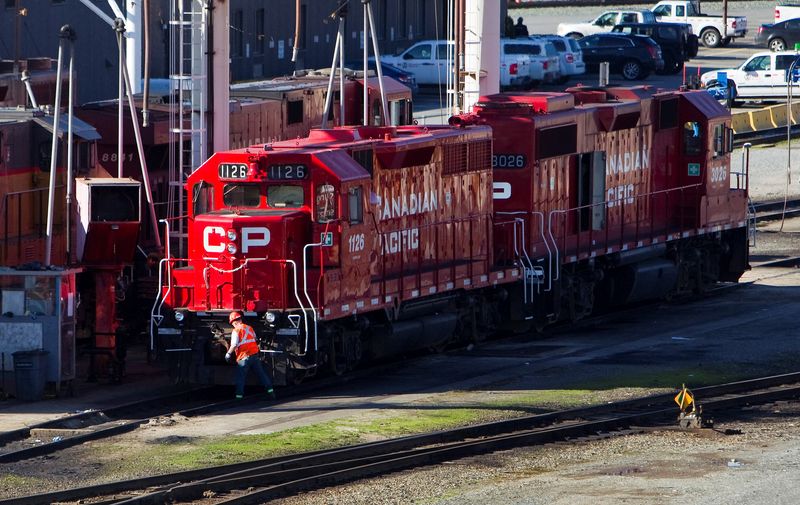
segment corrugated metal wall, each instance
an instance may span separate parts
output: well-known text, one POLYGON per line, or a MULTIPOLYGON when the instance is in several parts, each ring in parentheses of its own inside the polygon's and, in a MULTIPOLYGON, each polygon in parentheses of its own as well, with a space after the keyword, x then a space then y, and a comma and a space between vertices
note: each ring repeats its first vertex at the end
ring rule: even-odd
MULTIPOLYGON (((59 28, 69 23, 77 32, 76 53, 76 67, 80 102, 112 98, 117 95, 117 46, 114 33, 110 27, 77 0, 26 0, 23 4, 27 11, 20 24, 21 57, 57 56, 59 28)), ((291 60, 294 32, 295 0, 233 0, 230 4, 231 80, 238 81, 291 74, 296 67, 291 60)), ((417 40, 444 38, 447 0, 373 0, 373 10, 382 54, 395 53, 417 40)), ((338 4, 338 0, 303 0, 302 7, 304 26, 301 55, 303 68, 330 67, 339 19, 331 16, 338 4)), ((169 2, 165 0, 151 0, 151 78, 167 78, 169 49, 169 2)), ((362 60, 361 36, 363 16, 360 1, 351 1, 351 9, 346 19, 346 61, 355 62, 362 60)), ((15 50, 15 0, 4 0, 0 5, 0 59, 13 59, 15 50)), ((113 18, 113 14, 105 2, 94 3, 113 18)))

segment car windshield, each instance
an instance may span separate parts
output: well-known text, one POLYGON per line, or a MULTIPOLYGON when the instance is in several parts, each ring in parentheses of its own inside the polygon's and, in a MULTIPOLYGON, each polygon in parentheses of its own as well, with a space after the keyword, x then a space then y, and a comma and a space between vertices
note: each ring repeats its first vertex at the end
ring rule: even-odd
POLYGON ((768 55, 754 56, 749 62, 745 63, 742 69, 746 72, 751 72, 769 70, 770 68, 770 56, 768 55))
POLYGON ((410 49, 403 55, 403 59, 431 59, 431 44, 420 44, 415 46, 410 49))

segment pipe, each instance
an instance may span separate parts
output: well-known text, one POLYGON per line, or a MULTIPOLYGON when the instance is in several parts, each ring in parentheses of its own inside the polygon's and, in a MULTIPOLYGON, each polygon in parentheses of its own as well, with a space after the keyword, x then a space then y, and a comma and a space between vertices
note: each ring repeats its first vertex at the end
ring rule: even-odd
POLYGON ((75 53, 74 49, 75 33, 70 26, 69 33, 70 52, 68 76, 68 109, 67 164, 66 197, 65 229, 66 245, 66 257, 68 265, 72 262, 70 220, 72 210, 73 170, 73 119, 74 115, 73 111, 74 99, 74 59, 75 53))
MULTIPOLYGON (((339 55, 341 38, 337 32, 337 37, 335 45, 333 59, 331 67, 331 71, 328 84, 327 93, 325 100, 323 116, 321 126, 322 129, 327 129, 328 118, 333 99, 333 83, 336 70, 336 60, 339 55)), ((341 27, 343 20, 340 19, 340 27, 341 27)), ((340 102, 341 100, 342 93, 340 89, 340 102)))
MULTIPOLYGON (((157 247, 161 250, 162 244, 158 228, 158 221, 155 210, 150 184, 149 173, 144 153, 140 129, 137 120, 135 106, 132 95, 129 76, 127 71, 127 67, 122 67, 125 87, 136 142, 137 152, 139 157, 142 179, 148 203, 150 218, 154 231, 154 235, 157 247)), ((121 38, 118 38, 120 54, 124 57, 125 49, 121 42, 121 38)))
MULTIPOLYGON (((391 123, 388 108, 384 86, 377 37, 373 28, 371 31, 371 36, 373 48, 375 54, 376 66, 380 92, 383 115, 383 124, 385 125, 391 123)), ((370 2, 365 4, 369 18, 370 27, 374 27, 374 20, 370 2)), ((365 76, 365 89, 367 84, 366 74, 365 76)))
POLYGON ((55 187, 57 162, 58 130, 60 118, 60 109, 62 80, 63 50, 63 43, 67 36, 66 29, 68 29, 68 24, 61 28, 59 36, 59 43, 57 61, 57 69, 53 124, 53 138, 51 148, 50 170, 49 179, 48 208, 46 228, 46 237, 45 266, 51 265, 52 244, 52 240, 54 213, 55 187))
POLYGON ((123 126, 124 104, 124 80, 123 76, 126 63, 124 59, 122 48, 122 40, 125 29, 124 20, 118 17, 114 21, 114 30, 116 30, 118 46, 120 49, 118 59, 119 66, 118 85, 118 119, 117 123, 118 129, 118 149, 117 178, 123 178, 123 159, 124 155, 123 140, 123 126))
POLYGON ((301 29, 301 0, 295 0, 295 32, 294 43, 291 61, 295 63, 297 62, 299 53, 300 29, 301 29))
POLYGON ((27 93, 32 106, 34 109, 38 109, 39 107, 32 89, 30 82, 30 75, 27 69, 22 71, 21 80, 24 84, 27 93))
MULTIPOLYGON (((364 4, 363 9, 363 67, 364 71, 363 78, 363 103, 362 124, 366 127, 369 123, 369 115, 368 92, 367 78, 368 72, 368 32, 369 28, 367 8, 369 0, 362 0, 364 4)), ((340 97, 343 96, 343 89, 340 93, 340 97)))
POLYGON ((453 126, 465 127, 471 125, 476 125, 481 123, 478 118, 478 117, 472 114, 460 114, 451 116, 448 120, 448 125, 453 126))
POLYGON ((142 117, 142 127, 149 127, 149 95, 150 65, 149 46, 150 42, 149 9, 149 0, 142 0, 142 18, 141 22, 143 39, 144 71, 142 117))
POLYGON ((343 7, 340 11, 340 23, 338 32, 338 36, 341 40, 339 60, 340 74, 339 78, 340 94, 339 93, 340 101, 340 126, 343 126, 347 124, 345 117, 345 102, 344 98, 345 92, 344 85, 345 87, 344 70, 345 39, 345 23, 346 7, 343 7))

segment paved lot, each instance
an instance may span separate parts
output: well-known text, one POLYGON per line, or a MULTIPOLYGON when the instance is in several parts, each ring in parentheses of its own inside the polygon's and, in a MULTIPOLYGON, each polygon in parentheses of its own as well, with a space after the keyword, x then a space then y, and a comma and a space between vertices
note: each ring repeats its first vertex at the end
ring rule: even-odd
MULTIPOLYGON (((701 46, 698 56, 687 64, 686 76, 716 69, 729 68, 737 66, 753 53, 767 50, 754 44, 754 36, 761 24, 772 22, 773 18, 774 1, 730 2, 728 12, 732 15, 745 15, 748 20, 748 35, 742 39, 738 39, 726 48, 709 49, 701 46)), ((604 11, 616 9, 613 5, 602 7, 525 8, 509 11, 514 19, 521 16, 528 27, 530 33, 553 33, 559 22, 592 19, 604 11)), ((445 92, 432 87, 425 87, 415 99, 415 115, 424 124, 440 124, 446 121, 447 116, 439 110, 446 102, 445 92)), ((669 76, 652 75, 639 82, 667 89, 677 89, 683 82, 683 74, 669 76)), ((587 74, 571 80, 567 85, 553 86, 546 85, 536 88, 544 91, 558 91, 567 86, 579 83, 593 85, 597 83, 598 74, 587 74)), ((721 2, 704 2, 702 4, 703 13, 715 14, 722 12, 721 2)), ((631 84, 630 80, 625 82, 620 76, 611 74, 611 83, 631 84)), ((651 3, 631 6, 625 6, 626 9, 647 9, 651 3)), ((747 104, 746 108, 759 108, 761 103, 747 104)))

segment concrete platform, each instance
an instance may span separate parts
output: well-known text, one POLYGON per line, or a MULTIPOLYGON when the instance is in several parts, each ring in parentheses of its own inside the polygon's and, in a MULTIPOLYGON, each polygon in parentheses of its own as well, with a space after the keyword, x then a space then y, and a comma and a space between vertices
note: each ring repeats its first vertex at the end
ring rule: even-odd
MULTIPOLYGON (((34 402, 21 402, 13 399, 0 401, 0 431, 8 431, 63 417, 88 410, 100 410, 113 406, 139 401, 145 398, 155 397, 170 391, 177 391, 179 387, 173 386, 163 369, 146 363, 146 353, 143 347, 136 347, 129 350, 126 362, 126 375, 120 384, 111 383, 108 378, 102 378, 96 383, 86 382, 86 359, 82 359, 78 368, 78 377, 74 382, 75 395, 71 397, 65 396, 50 398, 34 402)), ((14 384, 6 384, 10 391, 14 384)))

